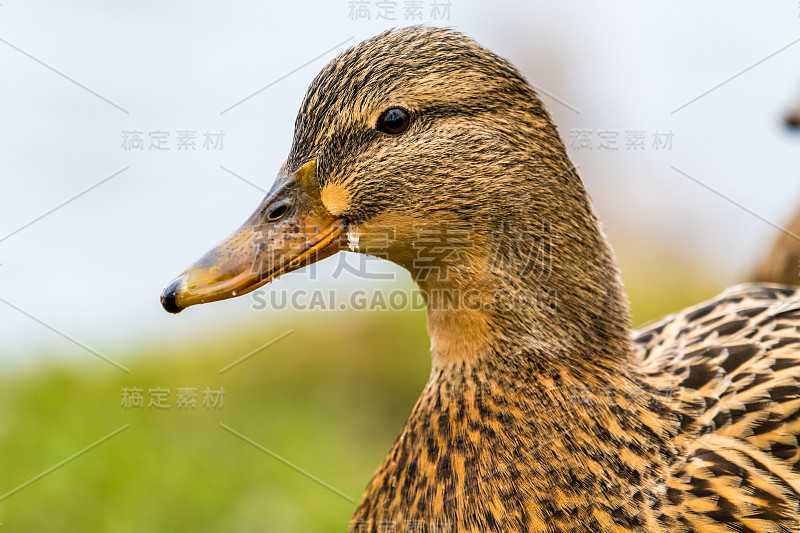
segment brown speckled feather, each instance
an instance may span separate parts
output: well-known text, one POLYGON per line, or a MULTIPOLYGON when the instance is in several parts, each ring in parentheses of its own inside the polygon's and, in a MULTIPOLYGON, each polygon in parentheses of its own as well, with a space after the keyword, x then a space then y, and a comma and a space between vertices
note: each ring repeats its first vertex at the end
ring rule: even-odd
POLYGON ((432 377, 395 446, 369 486, 354 519, 354 524, 389 524, 418 520, 435 525, 447 524, 454 531, 616 531, 779 532, 800 531, 800 383, 800 291, 781 286, 745 285, 731 288, 718 297, 634 332, 640 358, 636 363, 641 381, 631 380, 623 386, 594 388, 561 381, 562 376, 528 376, 504 382, 499 369, 478 370, 465 365, 441 370, 432 377))
POLYGON ((673 406, 680 416, 681 430, 675 441, 680 454, 670 469, 668 499, 669 513, 689 531, 800 531, 800 449, 797 444, 800 428, 800 291, 781 286, 743 285, 731 288, 714 300, 686 310, 636 332, 636 342, 644 349, 642 367, 651 382, 673 382, 676 390, 673 406))

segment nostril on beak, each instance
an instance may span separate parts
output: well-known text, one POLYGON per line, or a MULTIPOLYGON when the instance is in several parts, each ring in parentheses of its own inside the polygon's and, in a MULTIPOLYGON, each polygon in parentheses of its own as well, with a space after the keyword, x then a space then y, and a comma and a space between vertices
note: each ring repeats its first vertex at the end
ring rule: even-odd
POLYGON ((179 307, 176 301, 176 295, 182 278, 178 278, 165 288, 160 297, 161 304, 165 311, 174 314, 181 312, 184 308, 179 307))

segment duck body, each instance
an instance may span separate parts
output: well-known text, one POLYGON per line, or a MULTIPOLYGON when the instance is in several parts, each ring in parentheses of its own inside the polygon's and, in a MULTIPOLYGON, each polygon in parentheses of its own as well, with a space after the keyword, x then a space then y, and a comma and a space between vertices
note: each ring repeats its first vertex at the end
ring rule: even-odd
POLYGON ((629 374, 603 385, 573 379, 568 370, 522 373, 466 365, 435 370, 407 425, 367 489, 353 523, 374 525, 420 521, 440 530, 465 531, 800 531, 800 385, 800 338, 800 292, 784 286, 750 285, 734 287, 718 297, 634 332, 634 357, 629 374))
POLYGON ((426 299, 432 366, 430 378, 397 441, 367 487, 350 525, 353 531, 553 532, 800 531, 800 485, 798 439, 800 432, 800 293, 786 286, 741 286, 635 333, 630 331, 630 311, 615 259, 556 128, 531 86, 512 65, 456 31, 412 26, 387 32, 350 48, 324 67, 309 87, 296 121, 292 148, 274 187, 242 227, 171 283, 161 296, 165 309, 177 313, 188 306, 238 296, 346 247, 393 261, 409 271, 426 299))

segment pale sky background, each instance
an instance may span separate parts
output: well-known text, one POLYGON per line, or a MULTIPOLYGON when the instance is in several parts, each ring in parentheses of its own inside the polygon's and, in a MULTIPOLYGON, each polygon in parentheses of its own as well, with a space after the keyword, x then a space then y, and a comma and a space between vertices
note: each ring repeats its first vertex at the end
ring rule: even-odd
MULTIPOLYGON (((113 358, 126 345, 151 346, 225 331, 238 321, 254 319, 248 297, 191 309, 176 317, 164 313, 158 301, 160 290, 184 268, 240 224, 264 195, 221 167, 267 189, 289 149, 295 115, 307 85, 322 66, 341 49, 392 26, 407 26, 403 0, 396 1, 395 21, 376 20, 376 1, 368 0, 371 20, 351 20, 349 1, 319 2, 50 2, 3 0, 0 10, 0 348, 2 365, 33 364, 66 359, 101 366, 94 357, 64 335, 113 358), (142 131, 144 150, 123 147, 123 131, 142 131), (196 150, 177 150, 179 131, 196 131, 196 150), (168 132, 167 150, 149 149, 151 131, 168 132), (222 148, 203 148, 205 131, 225 133, 222 148), (19 231, 24 226, 84 191, 83 195, 19 231), (253 97, 224 113, 230 106, 255 93, 253 97)), ((422 0, 424 23, 455 27, 516 64, 541 92, 614 240, 615 236, 671 247, 717 269, 725 280, 740 277, 776 235, 774 228, 671 168, 676 168, 776 224, 783 223, 800 203, 800 137, 781 128, 781 117, 800 97, 800 5, 795 0, 775 2, 496 2, 452 0, 445 20, 432 20, 432 0, 422 0), (645 150, 625 150, 627 131, 644 131, 645 150), (601 129, 618 136, 618 151, 598 149, 601 129), (655 132, 672 132, 670 150, 653 148, 655 132), (590 130, 591 149, 581 148, 574 136, 574 130, 590 130)), ((322 266, 320 286, 363 282, 328 279, 335 260, 322 266)), ((278 282, 283 289, 303 282, 291 275, 278 282)), ((268 328, 270 315, 255 314, 268 328)))

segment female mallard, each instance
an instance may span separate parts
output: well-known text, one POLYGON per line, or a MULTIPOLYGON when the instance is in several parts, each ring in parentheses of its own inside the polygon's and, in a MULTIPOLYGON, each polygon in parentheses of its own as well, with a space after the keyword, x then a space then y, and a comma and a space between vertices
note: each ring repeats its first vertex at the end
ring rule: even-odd
POLYGON ((767 255, 757 268, 751 278, 755 281, 780 283, 794 285, 800 285, 800 210, 786 228, 773 243, 767 255))
POLYGON ((293 270, 334 254, 347 240, 360 253, 380 255, 410 270, 428 301, 428 328, 432 341, 432 372, 428 383, 394 446, 370 482, 354 515, 353 527, 360 531, 390 531, 410 522, 427 531, 800 531, 800 364, 800 292, 789 287, 744 285, 632 334, 629 328, 629 310, 614 258, 553 123, 535 93, 513 66, 455 31, 417 27, 383 33, 344 52, 324 68, 311 85, 299 111, 291 151, 271 192, 242 227, 167 287, 161 298, 167 312, 243 294, 293 270))

